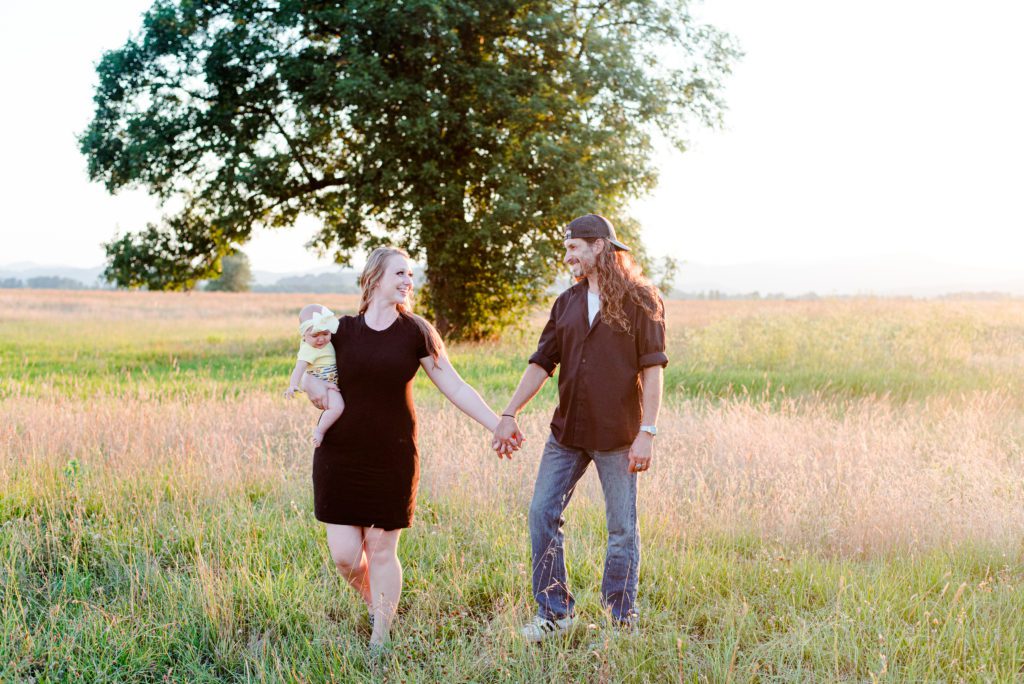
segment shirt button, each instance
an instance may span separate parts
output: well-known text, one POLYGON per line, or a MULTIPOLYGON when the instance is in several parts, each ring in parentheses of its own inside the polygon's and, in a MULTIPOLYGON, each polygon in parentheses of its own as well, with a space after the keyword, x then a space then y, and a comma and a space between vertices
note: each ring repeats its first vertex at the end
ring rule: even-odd
POLYGON ((582 363, 586 364, 584 363, 586 363, 586 359, 584 357, 582 360, 582 363))

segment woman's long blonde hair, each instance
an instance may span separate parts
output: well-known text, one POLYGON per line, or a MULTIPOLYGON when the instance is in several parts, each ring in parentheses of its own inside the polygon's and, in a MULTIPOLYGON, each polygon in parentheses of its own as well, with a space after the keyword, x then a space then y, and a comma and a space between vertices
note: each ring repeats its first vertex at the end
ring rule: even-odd
MULTIPOLYGON (((389 258, 396 255, 409 259, 408 253, 404 249, 393 247, 379 247, 371 253, 359 279, 359 283, 361 290, 361 296, 358 313, 363 314, 367 311, 374 292, 383 277, 386 263, 389 258)), ((407 298, 406 303, 396 304, 399 315, 411 320, 419 327, 423 335, 427 351, 436 364, 444 350, 444 344, 436 330, 428 321, 411 312, 411 304, 407 298)))
MULTIPOLYGON (((664 320, 660 296, 656 287, 643 275, 640 267, 629 252, 615 249, 608 241, 604 241, 604 247, 600 253, 596 255, 595 266, 602 298, 601 311, 602 318, 611 328, 633 335, 628 318, 625 313, 624 302, 627 297, 643 310, 654 321, 664 320)), ((591 245, 602 238, 583 238, 591 245)))

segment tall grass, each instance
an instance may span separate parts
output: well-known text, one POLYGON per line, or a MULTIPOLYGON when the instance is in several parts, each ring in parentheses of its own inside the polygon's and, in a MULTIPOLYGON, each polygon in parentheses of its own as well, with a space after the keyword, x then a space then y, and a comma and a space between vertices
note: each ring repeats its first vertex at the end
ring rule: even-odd
MULTIPOLYGON (((523 418, 529 442, 512 462, 499 462, 487 448, 487 435, 425 386, 417 387, 423 470, 417 524, 401 538, 407 580, 392 652, 377 663, 366 657, 366 617, 329 562, 321 526, 312 517, 308 431, 317 413, 306 403, 280 399, 276 365, 291 367, 293 312, 303 296, 43 294, 0 300, 0 329, 4 382, 0 428, 0 681, 938 681, 1016 681, 1024 674, 1023 413, 1014 389, 1021 378, 1017 303, 978 306, 932 302, 704 303, 670 305, 670 368, 683 366, 661 420, 654 468, 640 478, 643 549, 639 634, 609 631, 598 599, 605 535, 600 492, 594 472, 584 478, 567 513, 569 571, 583 625, 565 640, 530 648, 516 638, 516 629, 531 613, 526 509, 553 399, 549 389, 523 418), (766 376, 766 388, 723 382, 730 373, 766 376), (881 366, 873 384, 839 383, 872 364, 881 366), (698 392, 686 386, 699 371, 717 379, 698 392), (52 327, 61 330, 58 344, 37 348, 52 327), (147 372, 122 377, 123 365, 143 362, 147 372), (808 377, 794 388, 778 378, 808 377), (268 365, 244 368, 251 357, 268 365)), ((461 371, 496 400, 510 394, 543 313, 521 332, 492 345, 460 345, 451 350, 461 371)))
MULTIPOLYGON (((874 300, 837 300, 816 302, 667 302, 669 366, 665 377, 668 398, 807 395, 844 398, 885 395, 900 401, 998 388, 1015 395, 1024 395, 1024 302, 929 302, 874 300)), ((256 390, 272 391, 291 370, 296 346, 295 315, 304 303, 317 298, 341 313, 353 313, 357 301, 352 295, 259 295, 151 293, 0 291, 0 396, 9 393, 86 397, 96 394, 138 393, 148 397, 235 397, 256 390)), ((518 379, 547 313, 539 311, 496 343, 453 345, 451 355, 460 372, 489 398, 503 400, 518 379)), ((552 387, 540 399, 554 400, 552 387)), ((420 377, 417 387, 426 388, 428 382, 420 377)))

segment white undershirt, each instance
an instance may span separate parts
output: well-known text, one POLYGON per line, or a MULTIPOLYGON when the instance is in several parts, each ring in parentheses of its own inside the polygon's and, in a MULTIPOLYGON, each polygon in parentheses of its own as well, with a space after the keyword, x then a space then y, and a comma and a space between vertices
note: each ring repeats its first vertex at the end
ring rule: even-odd
POLYGON ((587 297, 589 323, 592 327, 595 318, 601 307, 600 296, 588 290, 587 297))

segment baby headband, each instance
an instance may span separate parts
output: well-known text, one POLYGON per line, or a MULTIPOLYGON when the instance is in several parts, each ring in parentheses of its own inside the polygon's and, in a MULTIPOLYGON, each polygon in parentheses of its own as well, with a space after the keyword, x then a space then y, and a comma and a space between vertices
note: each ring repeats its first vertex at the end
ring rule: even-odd
POLYGON ((314 333, 325 331, 335 333, 339 326, 339 322, 335 314, 325 307, 321 307, 321 311, 313 313, 311 318, 300 323, 299 329, 301 334, 305 334, 308 330, 314 333))

